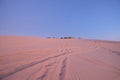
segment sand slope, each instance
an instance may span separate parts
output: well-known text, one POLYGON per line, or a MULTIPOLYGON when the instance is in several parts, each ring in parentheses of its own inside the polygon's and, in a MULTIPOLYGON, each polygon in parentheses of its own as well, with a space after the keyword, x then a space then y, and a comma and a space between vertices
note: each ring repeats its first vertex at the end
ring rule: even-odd
POLYGON ((1 36, 0 39, 0 80, 120 80, 120 42, 100 41, 95 40, 75 39, 49 39, 39 38, 25 37, 5 36, 7 37, 1 36))

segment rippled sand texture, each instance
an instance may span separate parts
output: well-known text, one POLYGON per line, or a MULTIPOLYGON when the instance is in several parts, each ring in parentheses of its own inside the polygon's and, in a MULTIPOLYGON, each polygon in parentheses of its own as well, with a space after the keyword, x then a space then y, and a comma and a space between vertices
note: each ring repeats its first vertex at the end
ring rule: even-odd
POLYGON ((120 80, 120 42, 104 41, 95 40, 77 39, 53 39, 37 38, 29 37, 5 36, 7 37, 1 36, 0 39, 0 80, 120 80))

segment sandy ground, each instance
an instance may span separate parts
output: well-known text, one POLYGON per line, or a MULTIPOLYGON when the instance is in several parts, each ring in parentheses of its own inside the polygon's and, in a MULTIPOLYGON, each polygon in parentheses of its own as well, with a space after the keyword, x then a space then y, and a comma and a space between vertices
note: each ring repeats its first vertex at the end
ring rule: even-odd
POLYGON ((7 37, 1 36, 0 39, 0 80, 120 80, 120 42, 104 41, 91 40, 79 39, 51 39, 37 38, 29 37, 5 36, 7 37))

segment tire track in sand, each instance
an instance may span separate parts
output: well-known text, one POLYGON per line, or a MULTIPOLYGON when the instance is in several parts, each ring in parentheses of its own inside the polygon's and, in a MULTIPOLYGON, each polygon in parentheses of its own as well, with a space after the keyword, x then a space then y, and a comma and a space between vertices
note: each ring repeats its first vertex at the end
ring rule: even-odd
POLYGON ((65 76, 66 68, 67 64, 66 66, 67 61, 67 57, 63 60, 62 65, 59 76, 60 76, 59 80, 64 80, 65 76))
MULTIPOLYGON (((70 54, 65 51, 64 52, 62 51, 61 50, 62 54, 60 54, 49 57, 46 58, 38 61, 34 61, 28 64, 25 64, 17 68, 12 71, 5 74, 1 74, 0 76, 0 80, 1 80, 15 74, 16 73, 17 73, 26 69, 34 66, 38 64, 43 63, 52 59, 53 59, 57 58, 61 56, 65 56, 66 54, 70 54)), ((43 79, 43 78, 45 75, 40 78, 43 79)), ((38 59, 37 57, 36 59, 38 59)), ((64 66, 63 65, 63 67, 64 67, 64 66)))

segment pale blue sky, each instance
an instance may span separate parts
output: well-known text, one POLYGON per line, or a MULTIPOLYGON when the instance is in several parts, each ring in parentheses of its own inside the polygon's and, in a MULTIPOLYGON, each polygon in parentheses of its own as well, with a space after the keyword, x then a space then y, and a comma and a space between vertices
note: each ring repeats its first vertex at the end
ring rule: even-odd
POLYGON ((10 35, 29 36, 47 37, 51 37, 70 36, 86 38, 97 39, 116 40, 120 40, 120 0, 0 0, 0 35, 10 35))

